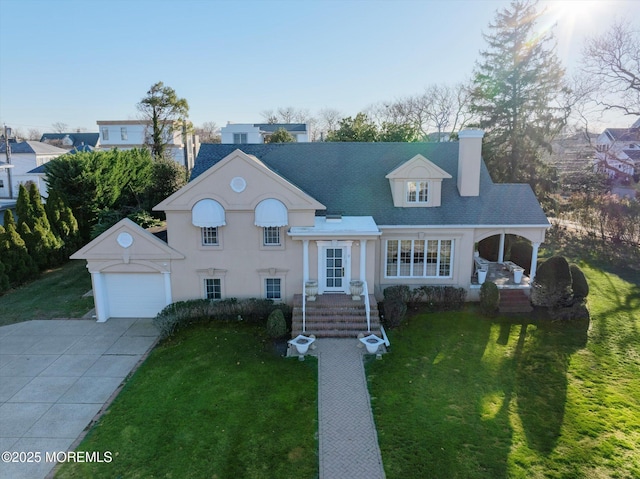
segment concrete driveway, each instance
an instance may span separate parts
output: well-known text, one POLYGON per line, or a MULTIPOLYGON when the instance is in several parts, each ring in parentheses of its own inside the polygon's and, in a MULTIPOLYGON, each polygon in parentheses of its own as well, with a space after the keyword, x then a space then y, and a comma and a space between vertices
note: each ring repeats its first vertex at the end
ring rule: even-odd
POLYGON ((0 455, 0 477, 16 479, 25 478, 34 479, 46 477, 57 463, 54 459, 71 460, 64 452, 71 449, 80 435, 102 409, 127 376, 139 363, 156 341, 158 334, 150 319, 112 319, 104 323, 97 323, 93 320, 36 320, 0 327, 0 455))

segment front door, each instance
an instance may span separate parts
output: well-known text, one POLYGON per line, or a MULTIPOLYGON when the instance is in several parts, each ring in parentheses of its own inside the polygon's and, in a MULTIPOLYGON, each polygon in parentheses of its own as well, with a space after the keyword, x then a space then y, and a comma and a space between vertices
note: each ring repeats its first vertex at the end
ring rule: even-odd
POLYGON ((325 286, 324 290, 328 292, 335 291, 344 291, 345 261, 345 252, 344 248, 326 248, 325 253, 325 286))
POLYGON ((319 284, 319 293, 343 292, 347 293, 349 289, 350 273, 350 250, 349 246, 339 243, 347 243, 345 242, 333 242, 332 244, 322 245, 319 264, 320 279, 319 284))

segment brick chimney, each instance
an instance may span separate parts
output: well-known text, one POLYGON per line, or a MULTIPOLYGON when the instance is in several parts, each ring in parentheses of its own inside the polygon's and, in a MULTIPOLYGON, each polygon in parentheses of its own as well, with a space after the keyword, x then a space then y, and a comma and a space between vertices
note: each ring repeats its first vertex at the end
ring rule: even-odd
POLYGON ((459 150, 458 167, 457 186, 461 196, 479 196, 482 139, 485 131, 477 129, 464 130, 459 132, 459 150))

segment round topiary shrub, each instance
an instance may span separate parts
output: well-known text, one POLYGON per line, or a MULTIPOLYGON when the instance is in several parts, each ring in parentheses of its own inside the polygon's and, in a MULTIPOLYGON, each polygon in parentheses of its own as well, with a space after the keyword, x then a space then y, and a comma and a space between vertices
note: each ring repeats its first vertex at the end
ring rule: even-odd
POLYGON ((499 290, 496 284, 490 281, 485 281, 482 285, 480 289, 480 305, 482 310, 484 314, 491 315, 495 313, 498 308, 500 299, 499 290))
POLYGON ((404 319, 407 311, 407 304, 399 298, 394 298, 389 300, 385 299, 383 303, 384 317, 384 323, 389 329, 393 329, 399 326, 404 319))
POLYGON ((572 300, 572 278, 568 262, 563 256, 555 256, 541 263, 538 269, 532 286, 531 295, 531 301, 536 306, 555 308, 571 304, 572 300))
POLYGON ((574 299, 581 301, 587 297, 589 293, 589 286, 586 278, 584 274, 580 268, 576 264, 571 264, 570 269, 572 280, 572 287, 574 299))
POLYGON ((269 315, 267 321, 267 331, 268 335, 272 338, 279 338, 285 336, 288 332, 285 319, 283 313, 280 309, 274 309, 269 315))

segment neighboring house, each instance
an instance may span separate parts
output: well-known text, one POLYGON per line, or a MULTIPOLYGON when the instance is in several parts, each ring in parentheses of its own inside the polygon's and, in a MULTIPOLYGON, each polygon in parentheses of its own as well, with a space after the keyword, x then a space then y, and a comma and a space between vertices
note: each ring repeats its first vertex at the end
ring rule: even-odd
POLYGON ((80 151, 92 151, 100 146, 100 133, 77 133, 44 133, 39 141, 50 144, 57 147, 69 150, 75 149, 80 151), (88 146, 90 149, 86 150, 88 146))
MULTIPOLYGON (((166 212, 168 243, 164 243, 128 220, 123 220, 75 253, 72 259, 86 259, 92 276, 97 319, 103 321, 110 317, 153 316, 170 302, 198 298, 262 297, 299 305, 307 282, 317 280, 319 295, 349 294, 351 279, 366 282, 367 290, 380 299, 384 288, 393 285, 446 285, 466 288, 469 300, 478 300, 479 288, 474 270, 476 243, 497 234, 503 242, 506 234, 520 235, 533 244, 531 277, 535 276, 538 249, 550 225, 528 184, 494 184, 481 158, 482 130, 461 131, 459 142, 423 143, 302 143, 246 145, 203 144, 190 182, 153 209, 166 212)), ((529 279, 512 287, 528 291, 529 279)))
MULTIPOLYGON (((47 186, 41 175, 31 173, 32 170, 69 151, 45 143, 34 141, 24 141, 20 142, 10 141, 11 163, 11 177, 13 188, 13 195, 16 199, 18 195, 19 185, 31 181, 35 183, 38 187, 42 196, 47 197, 47 186)), ((4 168, 0 170, 0 197, 5 198, 9 197, 7 168, 4 168)), ((6 152, 6 144, 0 145, 0 157, 5 158, 6 152)))
POLYGON ((619 178, 628 180, 634 175, 640 174, 640 118, 629 128, 609 128, 599 135, 596 141, 596 158, 594 170, 605 173, 611 178, 619 178))
POLYGON ((306 124, 302 123, 291 124, 279 123, 272 124, 268 123, 248 124, 239 124, 228 122, 227 126, 221 128, 221 144, 259 144, 266 143, 269 137, 275 132, 280 129, 284 129, 292 135, 296 142, 309 142, 309 132, 306 124))
MULTIPOLYGON (((152 129, 149 121, 143 120, 124 120, 120 121, 97 121, 100 138, 100 149, 107 149, 116 148, 124 150, 144 147, 151 144, 152 129)), ((198 137, 190 133, 184 136, 181 128, 177 127, 171 131, 167 129, 166 142, 173 159, 186 167, 189 172, 192 168, 200 146, 198 137)))

